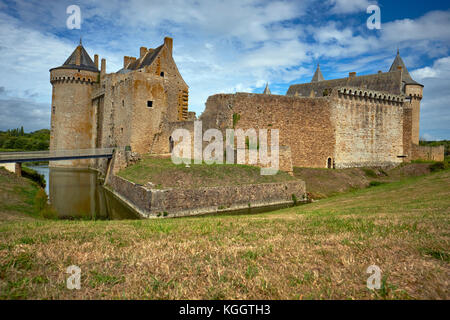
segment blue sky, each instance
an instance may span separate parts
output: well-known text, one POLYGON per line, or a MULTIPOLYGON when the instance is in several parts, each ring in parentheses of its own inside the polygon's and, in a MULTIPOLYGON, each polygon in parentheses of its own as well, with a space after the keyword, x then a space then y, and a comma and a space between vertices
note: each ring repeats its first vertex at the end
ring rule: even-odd
POLYGON ((190 87, 189 108, 200 116, 207 98, 214 93, 243 91, 250 92, 262 92, 267 81, 273 94, 285 94, 290 84, 309 82, 319 61, 326 80, 346 76, 352 71, 362 74, 374 73, 380 70, 387 71, 395 57, 397 46, 414 80, 425 85, 421 114, 421 135, 427 139, 450 139, 450 1, 412 1, 326 0, 322 1, 210 0, 162 0, 54 1, 22 0, 10 1, 0 0, 0 104, 0 130, 24 125, 26 132, 50 126, 51 86, 49 82, 49 69, 61 65, 74 49, 82 35, 84 46, 92 57, 96 53, 107 60, 107 72, 115 72, 121 68, 124 56, 139 56, 139 46, 158 47, 163 41, 164 36, 174 37, 174 57, 181 73, 190 87), (81 8, 82 19, 81 30, 68 30, 66 8, 73 3, 81 8), (369 30, 365 24, 369 16, 365 11, 370 4, 377 4, 381 10, 381 30, 369 30))

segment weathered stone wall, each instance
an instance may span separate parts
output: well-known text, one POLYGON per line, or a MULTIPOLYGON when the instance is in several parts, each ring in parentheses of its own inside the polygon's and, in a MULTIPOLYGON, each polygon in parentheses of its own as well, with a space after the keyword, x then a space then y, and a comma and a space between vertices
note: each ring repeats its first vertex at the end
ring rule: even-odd
POLYGON ((333 167, 340 168, 360 166, 390 166, 403 162, 404 142, 408 153, 410 137, 404 136, 404 130, 411 130, 411 122, 404 122, 403 96, 362 89, 348 87, 334 89, 329 96, 320 98, 306 98, 242 93, 214 95, 208 98, 205 111, 201 116, 203 129, 216 128, 224 132, 226 128, 246 129, 253 128, 257 130, 261 128, 280 130, 280 146, 290 146, 293 166, 303 167, 333 167))
MULTIPOLYGON (((50 150, 89 149, 93 147, 92 143, 93 129, 93 118, 94 114, 91 105, 91 93, 93 88, 96 84, 98 73, 84 70, 70 69, 53 69, 50 74, 50 80, 52 84, 51 128, 50 141, 50 150)), ((50 166, 57 167, 88 167, 91 160, 66 160, 64 161, 54 161, 50 162, 50 166)))
POLYGON ((165 213, 170 217, 204 214, 209 213, 267 206, 293 203, 294 198, 300 202, 306 200, 306 192, 305 183, 299 180, 282 183, 274 183, 251 185, 230 186, 201 188, 197 189, 168 189, 164 190, 148 189, 117 176, 113 175, 108 180, 107 187, 121 199, 126 202, 133 208, 143 217, 156 217, 165 213))
POLYGON ((187 120, 185 121, 164 122, 162 125, 162 129, 155 137, 152 149, 152 154, 165 154, 170 153, 170 138, 174 130, 179 129, 185 129, 189 131, 191 135, 191 143, 193 148, 193 142, 194 120, 187 120))
POLYGON ((304 181, 299 180, 276 183, 201 188, 193 189, 154 189, 131 182, 116 175, 122 169, 134 161, 133 154, 120 150, 116 150, 110 164, 105 180, 105 186, 119 198, 125 202, 143 217, 154 217, 166 213, 170 216, 194 215, 224 211, 284 204, 290 204, 296 201, 306 201, 306 189, 304 181))
MULTIPOLYGON (((291 175, 293 175, 293 165, 292 161, 291 150, 289 146, 279 146, 278 151, 279 157, 278 170, 286 172, 291 175)), ((238 148, 234 149, 234 164, 237 164, 238 154, 238 150, 245 153, 245 164, 249 164, 249 155, 250 151, 249 151, 248 147, 240 149, 238 148)), ((258 153, 257 161, 254 165, 263 168, 272 168, 274 164, 270 163, 265 164, 260 162, 259 155, 258 153)), ((224 151, 224 162, 226 162, 226 148, 224 151)))
POLYGON ((222 210, 232 210, 253 207, 258 207, 267 206, 284 203, 293 203, 293 194, 298 201, 303 201, 305 199, 305 183, 299 180, 290 182, 232 186, 212 187, 191 189, 152 190, 152 202, 150 210, 150 214, 156 214, 166 212, 173 216, 191 215, 215 212, 222 210))
POLYGON ((423 92, 423 87, 418 85, 406 85, 405 90, 405 95, 411 97, 411 102, 410 102, 412 109, 412 129, 411 133, 412 137, 411 141, 415 144, 419 145, 420 117, 420 103, 422 98, 423 92))
POLYGON ((112 173, 109 177, 105 186, 119 198, 126 203, 136 211, 143 217, 147 217, 151 209, 152 197, 152 192, 138 184, 136 184, 113 174, 112 173))
POLYGON ((440 161, 444 161, 444 154, 445 150, 443 145, 439 146, 421 146, 414 144, 412 144, 412 160, 421 160, 440 161))
POLYGON ((412 137, 412 109, 406 102, 403 108, 403 157, 404 155, 403 161, 406 162, 410 162, 412 159, 411 141, 412 137))
POLYGON ((300 167, 325 167, 328 156, 333 158, 335 141, 333 124, 331 120, 331 114, 330 101, 326 98, 303 98, 273 95, 238 93, 236 94, 221 94, 210 96, 206 103, 206 108, 200 119, 203 125, 203 129, 215 128, 223 131, 227 128, 246 129, 250 128, 259 129, 279 129, 280 138, 279 142, 280 146, 289 146, 292 158, 292 165, 300 167))
POLYGON ((378 92, 351 88, 340 88, 332 95, 333 122, 336 132, 336 144, 334 160, 335 168, 341 168, 365 166, 389 166, 402 162, 403 148, 403 96, 387 95, 378 92))
MULTIPOLYGON (((151 65, 139 67, 140 63, 153 53, 155 49, 141 48, 141 59, 136 61, 127 56, 124 62, 135 61, 137 69, 122 73, 105 74, 102 79, 98 96, 94 93, 93 108, 96 112, 95 123, 97 128, 95 140, 97 147, 130 146, 133 151, 140 153, 169 153, 169 142, 170 130, 173 126, 170 122, 179 122, 181 126, 187 126, 184 123, 188 116, 187 111, 187 95, 188 87, 181 76, 173 59, 171 45, 166 38, 165 44, 158 49, 158 54, 151 65), (184 116, 180 119, 180 108, 185 108, 184 116)), ((97 165, 101 166, 104 161, 97 161, 97 165)))

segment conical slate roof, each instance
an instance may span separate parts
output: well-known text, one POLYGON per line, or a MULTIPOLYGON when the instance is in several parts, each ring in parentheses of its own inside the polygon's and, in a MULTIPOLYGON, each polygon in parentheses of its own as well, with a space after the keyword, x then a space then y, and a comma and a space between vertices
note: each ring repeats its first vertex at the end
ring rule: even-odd
POLYGON ((266 83, 266 86, 264 90, 263 94, 271 94, 271 92, 269 88, 268 83, 266 83))
POLYGON ((317 68, 311 81, 312 82, 316 82, 323 81, 325 80, 320 69, 320 63, 319 65, 318 63, 317 68))
POLYGON ((397 55, 394 60, 389 70, 389 72, 397 71, 401 66, 402 70, 402 81, 406 84, 412 84, 424 86, 412 79, 411 75, 410 75, 402 58, 400 57, 399 50, 397 50, 397 55))
POLYGON ((64 63, 62 66, 53 69, 75 69, 86 70, 95 72, 99 72, 98 68, 97 68, 87 52, 82 45, 80 40, 80 44, 77 47, 69 57, 64 63), (77 57, 78 53, 80 56, 80 62, 81 63, 77 64, 77 57))

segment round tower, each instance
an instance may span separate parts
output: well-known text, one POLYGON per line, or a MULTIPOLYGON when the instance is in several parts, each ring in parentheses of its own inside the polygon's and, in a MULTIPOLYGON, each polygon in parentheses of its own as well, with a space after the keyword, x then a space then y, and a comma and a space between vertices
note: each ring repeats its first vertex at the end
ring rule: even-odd
MULTIPOLYGON (((98 82, 100 74, 98 67, 98 60, 97 55, 94 63, 82 45, 80 39, 80 43, 74 51, 62 66, 50 69, 50 80, 52 87, 51 124, 50 147, 50 151, 63 150, 86 149, 94 148, 93 140, 94 114, 91 99, 91 94, 94 87, 98 82)), ((50 162, 50 166, 55 167, 88 167, 91 160, 87 159, 55 161, 50 162)))

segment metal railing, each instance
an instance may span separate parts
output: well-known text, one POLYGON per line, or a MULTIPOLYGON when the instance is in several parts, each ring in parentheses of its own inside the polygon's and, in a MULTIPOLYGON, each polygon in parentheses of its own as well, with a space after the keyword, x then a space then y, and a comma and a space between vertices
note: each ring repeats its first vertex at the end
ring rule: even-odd
POLYGON ((42 160, 46 160, 59 159, 57 160, 65 159, 88 158, 92 157, 92 158, 112 156, 113 152, 115 148, 97 148, 95 149, 85 149, 63 150, 36 151, 26 152, 0 152, 0 163, 11 162, 23 162, 27 160, 34 161, 37 159, 42 160))

